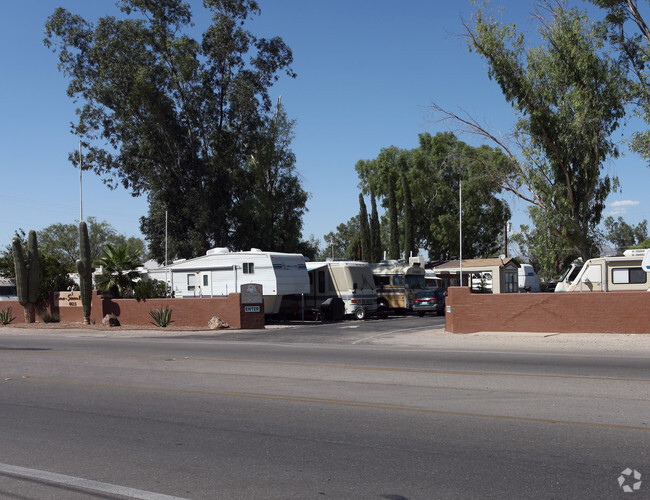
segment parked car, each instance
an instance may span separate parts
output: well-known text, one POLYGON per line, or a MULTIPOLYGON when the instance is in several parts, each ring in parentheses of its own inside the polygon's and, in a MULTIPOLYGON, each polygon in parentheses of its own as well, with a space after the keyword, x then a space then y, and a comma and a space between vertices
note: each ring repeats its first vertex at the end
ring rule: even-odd
POLYGON ((421 317, 428 312, 434 312, 439 316, 444 314, 445 310, 445 291, 440 288, 432 288, 430 289, 426 289, 418 292, 415 297, 412 304, 411 310, 416 313, 421 317))

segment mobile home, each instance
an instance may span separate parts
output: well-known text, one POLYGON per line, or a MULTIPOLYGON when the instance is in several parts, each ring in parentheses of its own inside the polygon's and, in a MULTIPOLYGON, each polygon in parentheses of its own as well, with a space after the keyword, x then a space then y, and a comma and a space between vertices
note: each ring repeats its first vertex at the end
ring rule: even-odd
POLYGON ((590 259, 584 263, 580 260, 574 261, 560 279, 555 289, 556 292, 579 291, 583 292, 600 291, 615 291, 646 290, 650 289, 650 269, 643 264, 647 254, 647 250, 626 250, 623 256, 611 257, 602 257, 590 259))
POLYGON ((309 293, 309 279, 303 255, 262 251, 258 249, 240 252, 232 252, 225 248, 216 248, 208 251, 205 256, 187 260, 176 261, 169 266, 145 270, 146 278, 166 282, 176 297, 217 297, 239 292, 241 285, 252 283, 261 284, 263 288, 264 310, 266 314, 278 314, 282 298, 285 295, 309 293))

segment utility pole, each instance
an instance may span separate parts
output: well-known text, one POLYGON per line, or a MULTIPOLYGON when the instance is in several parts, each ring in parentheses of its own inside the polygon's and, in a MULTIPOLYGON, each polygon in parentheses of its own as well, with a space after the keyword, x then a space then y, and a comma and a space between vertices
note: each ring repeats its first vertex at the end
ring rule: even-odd
POLYGON ((79 174, 80 194, 80 221, 84 220, 83 215, 83 208, 82 187, 82 156, 81 141, 79 141, 79 168, 80 176, 79 174))

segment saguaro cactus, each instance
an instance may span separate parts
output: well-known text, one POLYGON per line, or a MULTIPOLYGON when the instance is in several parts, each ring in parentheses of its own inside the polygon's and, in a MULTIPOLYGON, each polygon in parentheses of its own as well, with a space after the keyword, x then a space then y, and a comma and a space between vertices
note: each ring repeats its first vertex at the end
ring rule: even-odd
POLYGON ((80 291, 84 321, 84 324, 90 324, 90 318, 92 295, 92 274, 95 270, 91 266, 90 245, 86 221, 80 221, 79 226, 79 239, 80 257, 75 264, 80 277, 80 291))
POLYGON ((40 283, 40 266, 36 232, 33 230, 29 230, 27 253, 24 253, 22 243, 19 237, 14 237, 12 241, 12 249, 14 260, 18 298, 20 303, 24 309, 26 323, 33 323, 35 320, 35 313, 40 283))

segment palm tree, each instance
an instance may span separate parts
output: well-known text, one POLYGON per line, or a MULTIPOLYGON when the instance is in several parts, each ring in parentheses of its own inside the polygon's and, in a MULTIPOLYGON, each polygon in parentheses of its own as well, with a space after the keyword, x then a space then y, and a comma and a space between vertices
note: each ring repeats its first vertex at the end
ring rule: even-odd
POLYGON ((139 275, 135 269, 140 265, 140 260, 136 251, 127 244, 116 248, 108 244, 102 249, 102 257, 96 261, 96 267, 101 267, 102 271, 101 275, 97 276, 96 281, 98 289, 107 292, 114 297, 125 297, 129 291, 133 289, 134 281, 139 275))

